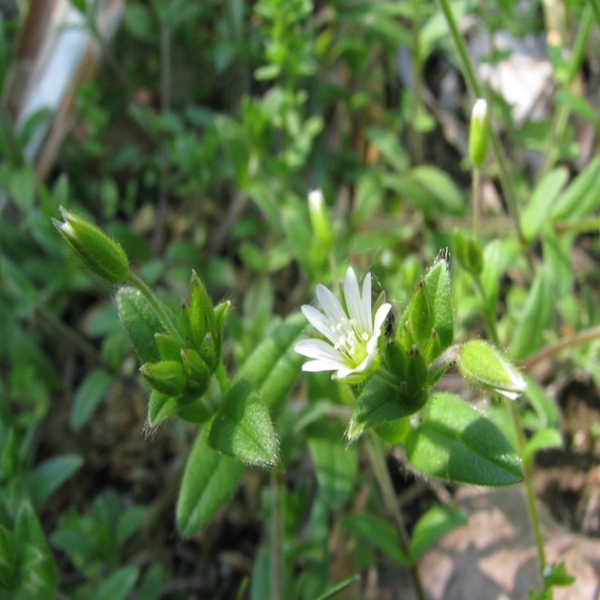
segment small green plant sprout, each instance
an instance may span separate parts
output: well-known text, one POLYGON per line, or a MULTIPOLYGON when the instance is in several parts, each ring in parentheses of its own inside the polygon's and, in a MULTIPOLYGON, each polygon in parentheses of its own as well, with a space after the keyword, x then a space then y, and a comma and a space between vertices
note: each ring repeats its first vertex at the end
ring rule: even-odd
POLYGON ((295 351, 311 359, 302 366, 303 370, 311 372, 328 371, 335 371, 333 378, 355 384, 363 381, 373 372, 379 368, 381 350, 385 339, 381 335, 384 322, 391 309, 391 303, 381 303, 373 315, 371 303, 371 273, 367 274, 360 289, 356 276, 352 268, 347 269, 344 285, 344 293, 345 309, 331 291, 321 284, 317 285, 316 293, 324 313, 311 306, 306 305, 302 306, 302 311, 311 324, 327 341, 320 339, 302 340, 296 344, 295 351))
POLYGON ((53 219, 53 223, 63 238, 79 258, 92 272, 109 282, 115 284, 122 283, 127 277, 129 273, 129 267, 127 257, 121 246, 96 226, 79 216, 62 207, 60 209, 64 222, 53 219))

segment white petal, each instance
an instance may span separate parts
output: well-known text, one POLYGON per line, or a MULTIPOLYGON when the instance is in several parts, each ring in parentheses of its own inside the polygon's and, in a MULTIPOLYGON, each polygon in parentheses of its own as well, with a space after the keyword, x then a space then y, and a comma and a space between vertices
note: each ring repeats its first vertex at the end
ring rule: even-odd
POLYGON ((365 315, 363 309, 358 282, 355 274, 352 268, 348 268, 345 278, 344 287, 344 295, 350 318, 357 322, 355 328, 360 332, 370 332, 370 312, 365 315))
POLYGON ((343 357, 340 353, 331 346, 322 340, 309 339, 300 341, 294 346, 294 351, 304 356, 315 359, 330 360, 336 361, 341 364, 345 364, 343 357))
POLYGON ((380 332, 383 324, 385 320, 391 309, 391 303, 383 303, 378 309, 375 315, 373 331, 376 332, 380 332))
POLYGON ((331 371, 335 371, 345 366, 338 363, 328 361, 318 360, 312 360, 307 362, 302 365, 302 370, 306 372, 314 372, 331 371))
POLYGON ((371 285, 371 274, 368 272, 363 282, 361 299, 362 309, 362 313, 366 322, 365 324, 366 328, 365 331, 370 334, 373 332, 372 325, 372 315, 371 310, 372 300, 371 296, 372 292, 371 285))
POLYGON ((324 315, 314 307, 307 305, 303 305, 301 308, 303 313, 311 325, 323 335, 329 339, 333 344, 337 343, 339 337, 338 333, 332 330, 332 325, 334 328, 337 323, 331 321, 324 315))
POLYGON ((331 291, 321 284, 317 284, 316 291, 317 297, 325 314, 328 319, 337 324, 344 318, 347 318, 346 314, 337 298, 335 296, 331 291))

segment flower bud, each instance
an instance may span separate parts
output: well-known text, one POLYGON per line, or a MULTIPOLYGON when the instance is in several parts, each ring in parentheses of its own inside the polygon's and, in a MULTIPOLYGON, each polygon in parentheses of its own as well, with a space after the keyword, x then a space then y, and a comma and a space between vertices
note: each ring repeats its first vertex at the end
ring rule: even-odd
POLYGON ((196 391, 205 391, 207 387, 210 376, 209 368, 208 367, 200 355, 195 350, 189 349, 181 350, 181 358, 186 372, 191 382, 195 384, 196 391))
POLYGON ((144 378, 153 389, 168 396, 179 396, 184 392, 187 382, 187 377, 182 363, 178 361, 163 361, 155 363, 145 363, 140 370, 144 378))
POLYGON ((321 190, 313 190, 308 194, 309 213, 313 232, 317 242, 322 249, 329 253, 333 245, 333 236, 331 224, 327 210, 321 190))
POLYGON ((125 280, 129 272, 129 268, 127 256, 121 246, 96 226, 79 216, 61 207, 60 209, 64 220, 62 223, 53 219, 54 225, 73 251, 86 266, 97 275, 115 285, 125 280))
POLYGON ((463 268, 470 273, 475 276, 479 275, 483 268, 483 264, 484 260, 481 245, 477 239, 473 237, 465 237, 461 232, 457 232, 454 236, 453 241, 453 248, 455 256, 463 268))
POLYGON ((525 391, 527 386, 525 381, 518 371, 507 361, 501 355, 492 345, 480 340, 473 340, 462 345, 458 352, 458 369, 464 377, 476 386, 502 395, 511 400, 515 400, 525 391))
POLYGON ((482 166, 486 158, 488 150, 488 132, 489 122, 487 112, 487 102, 483 99, 478 99, 475 103, 472 111, 470 132, 469 139, 469 156, 474 166, 478 168, 482 166))

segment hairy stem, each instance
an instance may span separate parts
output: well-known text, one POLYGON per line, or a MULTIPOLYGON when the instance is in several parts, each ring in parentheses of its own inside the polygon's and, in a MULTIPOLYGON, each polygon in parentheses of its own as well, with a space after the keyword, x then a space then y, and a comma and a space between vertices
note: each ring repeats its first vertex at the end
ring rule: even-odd
MULTIPOLYGON (((410 539, 406 527, 387 467, 381 441, 373 431, 370 431, 367 436, 367 448, 371 464, 385 504, 386 510, 391 516, 398 534, 399 541, 404 554, 408 557, 410 554, 410 539)), ((415 564, 409 567, 409 570, 417 596, 419 600, 427 600, 418 569, 418 565, 415 564)))

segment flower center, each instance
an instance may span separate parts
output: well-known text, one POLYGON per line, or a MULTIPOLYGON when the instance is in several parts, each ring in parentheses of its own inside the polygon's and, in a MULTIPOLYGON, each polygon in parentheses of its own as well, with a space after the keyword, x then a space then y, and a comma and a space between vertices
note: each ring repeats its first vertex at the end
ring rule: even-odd
POLYGON ((366 345, 369 339, 369 334, 365 332, 359 334, 356 329, 356 320, 352 319, 348 319, 344 317, 335 326, 331 325, 331 330, 339 336, 337 341, 334 346, 335 349, 343 353, 350 361, 356 365, 360 364, 368 355, 366 345))

